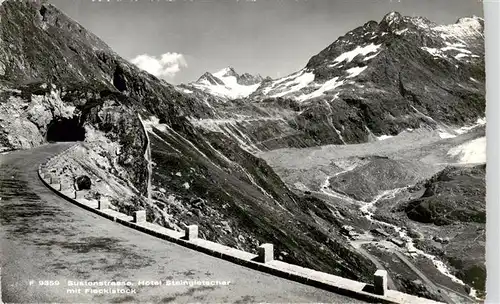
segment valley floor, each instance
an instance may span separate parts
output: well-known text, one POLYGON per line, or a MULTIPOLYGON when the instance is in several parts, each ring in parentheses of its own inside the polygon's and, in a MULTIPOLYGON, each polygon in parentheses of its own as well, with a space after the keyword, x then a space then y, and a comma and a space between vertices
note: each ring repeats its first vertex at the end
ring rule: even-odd
MULTIPOLYGON (((446 167, 469 167, 486 162, 484 127, 479 127, 455 137, 445 138, 438 131, 424 130, 414 130, 381 141, 352 145, 332 145, 301 149, 282 149, 260 153, 259 156, 265 159, 288 185, 298 194, 313 196, 327 202, 343 226, 345 237, 355 250, 367 257, 379 268, 386 269, 390 275, 389 286, 402 291, 439 299, 449 303, 473 303, 485 292, 470 287, 471 283, 457 277, 457 271, 447 261, 453 259, 466 259, 467 251, 457 254, 455 247, 468 248, 479 239, 484 239, 484 224, 456 222, 450 225, 440 226, 412 221, 402 212, 395 211, 399 205, 423 195, 423 191, 414 190, 413 186, 432 177, 446 167), (450 245, 442 245, 437 241, 452 235, 450 245), (444 256, 435 247, 444 250, 444 256)), ((479 242, 473 249, 477 260, 484 262, 484 243, 479 242)))

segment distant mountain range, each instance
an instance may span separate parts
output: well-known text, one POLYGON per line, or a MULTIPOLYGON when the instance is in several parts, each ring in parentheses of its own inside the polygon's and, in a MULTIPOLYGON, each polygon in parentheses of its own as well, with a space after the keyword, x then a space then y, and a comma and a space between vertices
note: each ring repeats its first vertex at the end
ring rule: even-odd
POLYGON ((225 133, 255 150, 264 150, 282 147, 305 147, 317 145, 358 143, 384 139, 408 130, 424 127, 439 130, 444 137, 453 137, 462 126, 472 124, 485 117, 485 88, 483 19, 478 17, 464 17, 449 25, 439 25, 422 17, 407 17, 395 12, 386 15, 380 22, 370 21, 344 35, 309 60, 303 69, 278 79, 255 77, 245 86, 240 85, 238 75, 231 69, 225 69, 214 74, 205 74, 197 82, 179 86, 208 104, 211 109, 210 120, 193 122, 199 126, 225 133), (247 117, 244 124, 238 123, 243 117, 247 117))
POLYGON ((260 84, 264 79, 261 75, 253 75, 246 73, 238 75, 232 67, 227 67, 214 73, 207 72, 201 76, 198 80, 182 87, 189 89, 200 90, 218 97, 230 99, 246 98, 258 88, 260 84))

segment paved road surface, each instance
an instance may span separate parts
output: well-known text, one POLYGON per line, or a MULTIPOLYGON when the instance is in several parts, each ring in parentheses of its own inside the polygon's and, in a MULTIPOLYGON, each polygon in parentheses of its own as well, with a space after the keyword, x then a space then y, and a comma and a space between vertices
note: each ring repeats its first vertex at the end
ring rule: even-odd
POLYGON ((96 303, 135 303, 139 302, 170 303, 201 302, 208 303, 301 302, 360 303, 356 300, 245 268, 153 237, 115 223, 84 210, 56 196, 39 181, 36 171, 38 164, 66 148, 69 144, 50 144, 28 151, 11 152, 0 156, 0 242, 1 286, 3 301, 7 303, 87 302, 96 303), (134 285, 126 289, 131 293, 134 289, 136 294, 86 294, 87 289, 109 289, 109 287, 80 287, 80 293, 75 289, 68 293, 68 281, 111 281, 131 281, 134 285), (229 286, 137 286, 138 280, 209 280, 230 281, 229 286), (60 286, 39 286, 39 280, 57 280, 60 286))

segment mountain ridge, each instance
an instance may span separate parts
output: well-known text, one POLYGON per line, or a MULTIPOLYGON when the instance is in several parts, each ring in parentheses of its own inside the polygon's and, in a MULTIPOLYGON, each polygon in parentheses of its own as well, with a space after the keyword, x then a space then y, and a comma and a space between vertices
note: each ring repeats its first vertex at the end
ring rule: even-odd
POLYGON ((213 95, 215 97, 220 98, 223 100, 245 98, 258 88, 260 84, 264 79, 260 74, 252 75, 248 73, 244 73, 240 75, 233 68, 229 66, 213 73, 206 72, 194 82, 178 85, 185 90, 196 90, 213 95))
POLYGON ((216 102, 211 104, 218 114, 209 121, 198 123, 212 129, 218 128, 229 136, 237 137, 248 145, 254 145, 260 150, 269 150, 285 147, 304 147, 331 144, 345 144, 360 143, 396 135, 409 129, 429 128, 456 136, 454 130, 474 123, 485 116, 484 49, 483 20, 478 17, 464 17, 449 25, 439 25, 422 17, 406 17, 396 13, 388 13, 380 22, 369 21, 345 34, 310 59, 303 69, 278 79, 263 81, 255 91, 242 101, 216 102), (235 132, 223 131, 228 127, 227 119, 248 116, 247 123, 236 126, 235 132), (263 128, 270 131, 262 134, 263 128))

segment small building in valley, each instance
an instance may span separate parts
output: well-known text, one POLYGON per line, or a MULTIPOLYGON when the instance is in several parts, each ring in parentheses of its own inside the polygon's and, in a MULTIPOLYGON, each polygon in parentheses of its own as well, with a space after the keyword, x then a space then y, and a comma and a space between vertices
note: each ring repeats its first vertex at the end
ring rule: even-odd
POLYGON ((404 247, 405 243, 401 240, 396 238, 391 238, 390 241, 396 245, 400 247, 404 247))
POLYGON ((384 237, 388 237, 390 236, 387 232, 380 228, 375 228, 377 229, 373 229, 372 232, 379 235, 384 237))

